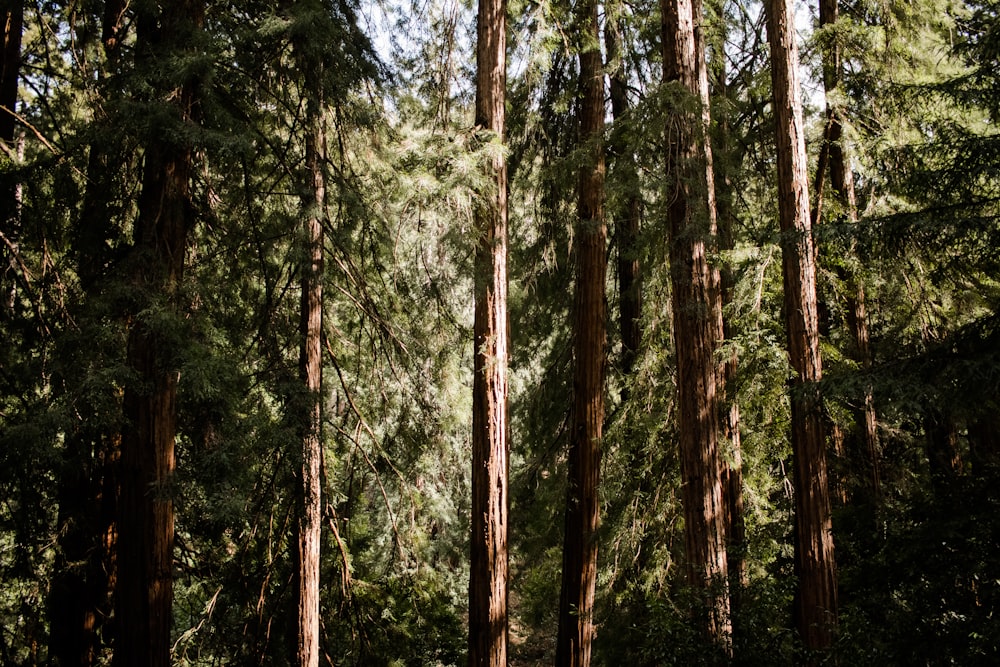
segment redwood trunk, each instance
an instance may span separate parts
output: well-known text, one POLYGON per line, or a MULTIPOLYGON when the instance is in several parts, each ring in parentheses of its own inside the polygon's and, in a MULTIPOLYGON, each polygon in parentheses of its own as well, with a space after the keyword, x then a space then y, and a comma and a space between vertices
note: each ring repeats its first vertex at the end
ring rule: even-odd
POLYGON ((303 78, 303 93, 306 97, 305 150, 302 178, 302 236, 304 264, 301 268, 300 345, 299 371, 304 393, 300 425, 301 431, 301 468, 299 472, 297 540, 298 592, 297 664, 301 667, 318 667, 320 630, 320 555, 322 516, 320 475, 322 451, 321 431, 322 417, 321 375, 323 275, 323 221, 325 198, 323 97, 322 64, 309 56, 309 48, 296 40, 296 59, 303 78))
POLYGON ((776 124, 779 212, 781 230, 787 340, 790 360, 796 376, 791 389, 792 438, 794 465, 796 542, 795 559, 798 581, 795 620, 802 639, 808 649, 821 650, 831 647, 837 620, 837 587, 822 409, 818 385, 822 375, 819 347, 815 255, 811 230, 797 50, 790 20, 792 13, 787 0, 769 0, 765 5, 771 56, 772 83, 776 124))
POLYGON ((714 180, 708 136, 707 78, 702 41, 696 33, 695 23, 702 21, 700 4, 684 0, 665 0, 661 4, 663 15, 664 82, 679 84, 677 89, 683 96, 669 117, 667 144, 668 211, 673 321, 677 363, 678 409, 688 583, 703 594, 706 608, 698 620, 705 634, 728 652, 731 640, 731 626, 727 582, 728 577, 721 464, 719 455, 720 409, 717 380, 718 364, 715 355, 722 338, 719 272, 708 261, 717 243, 714 180))
POLYGON ((579 57, 582 97, 580 109, 580 143, 587 148, 585 162, 579 173, 576 234, 576 269, 574 295, 574 397, 569 456, 569 476, 556 660, 559 667, 585 667, 589 665, 594 628, 592 615, 597 573, 599 506, 598 492, 604 407, 603 389, 606 351, 605 309, 606 243, 607 232, 604 217, 604 151, 601 139, 604 125, 604 87, 599 39, 597 2, 590 1, 581 5, 578 16, 584 44, 579 57))
MULTIPOLYGON (((471 551, 469 595, 469 665, 498 667, 507 665, 508 631, 507 597, 508 589, 508 454, 507 371, 508 349, 507 281, 507 171, 505 158, 498 154, 487 166, 490 187, 483 194, 475 212, 477 243, 475 262, 475 286, 473 424, 471 551)), ((491 132, 490 138, 503 142, 505 131, 506 43, 506 0, 480 0, 477 31, 476 127, 491 132)))
MULTIPOLYGON (((125 386, 120 482, 121 494, 118 551, 119 576, 116 594, 117 636, 114 658, 115 665, 165 667, 170 664, 174 514, 171 485, 175 467, 176 401, 178 374, 171 337, 156 320, 144 319, 147 309, 163 307, 176 313, 180 305, 179 292, 189 231, 192 222, 189 186, 193 159, 192 146, 151 134, 146 142, 145 161, 131 261, 132 278, 136 291, 135 309, 131 315, 127 359, 134 380, 125 386)), ((160 16, 140 15, 137 49, 148 62, 188 48, 203 19, 204 7, 200 0, 188 0, 170 5, 160 16)), ((182 123, 193 123, 196 92, 192 81, 158 85, 182 123)))

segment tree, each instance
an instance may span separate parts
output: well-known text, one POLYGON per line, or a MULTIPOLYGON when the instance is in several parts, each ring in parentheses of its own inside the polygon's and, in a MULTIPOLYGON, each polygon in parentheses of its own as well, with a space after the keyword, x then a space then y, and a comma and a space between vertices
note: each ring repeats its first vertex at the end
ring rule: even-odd
POLYGON ((810 220, 806 158, 795 32, 792 28, 790 4, 784 0, 771 0, 765 4, 768 40, 771 52, 772 93, 775 111, 778 177, 778 204, 780 220, 785 320, 789 359, 795 372, 791 390, 792 438, 795 493, 795 562, 798 579, 795 619, 802 640, 808 649, 823 650, 831 646, 837 621, 837 588, 822 406, 818 383, 822 377, 822 363, 819 347, 815 255, 810 220))
POLYGON ((322 407, 323 269, 323 225, 326 203, 324 106, 325 100, 323 61, 315 44, 311 44, 306 30, 318 8, 308 1, 294 4, 291 30, 295 61, 301 77, 301 93, 304 98, 304 158, 298 177, 302 217, 300 283, 301 294, 299 335, 300 341, 299 375, 302 383, 302 401, 295 419, 301 434, 301 466, 298 471, 297 508, 297 605, 298 611, 297 664, 303 667, 318 667, 320 655, 320 557, 322 518, 321 467, 323 414, 322 407))
POLYGON ((667 188, 673 321, 677 363, 678 411, 688 577, 690 586, 706 596, 707 612, 701 622, 705 634, 725 650, 729 650, 731 627, 728 593, 728 578, 719 436, 720 402, 716 354, 723 337, 719 270, 709 262, 709 255, 717 249, 717 229, 713 172, 708 130, 708 89, 703 38, 699 33, 702 22, 701 3, 679 0, 662 2, 664 83, 676 85, 676 96, 667 123, 667 188))
POLYGON ((607 229, 604 217, 604 177, 605 163, 602 136, 604 125, 604 91, 597 1, 587 0, 577 5, 576 16, 582 41, 579 54, 579 141, 583 151, 583 160, 578 173, 576 222, 575 227, 576 263, 574 289, 573 329, 574 376, 569 459, 569 482, 566 511, 556 664, 565 667, 586 667, 590 662, 594 627, 592 616, 597 574, 599 503, 598 494, 604 409, 604 375, 606 360, 605 290, 607 229))
MULTIPOLYGON (((640 261, 640 223, 642 202, 634 156, 622 130, 611 134, 607 150, 612 162, 611 176, 619 181, 624 190, 612 214, 617 255, 616 271, 619 290, 619 323, 622 346, 621 371, 624 378, 622 401, 627 400, 630 380, 641 342, 642 292, 640 261)), ((625 28, 625 22, 619 7, 614 20, 606 20, 605 41, 609 66, 609 93, 613 120, 616 125, 626 123, 630 109, 628 77, 621 45, 625 28)))
MULTIPOLYGON (((840 40, 837 34, 839 15, 839 0, 819 0, 820 26, 832 30, 831 42, 823 53, 823 81, 826 98, 826 122, 816 177, 816 207, 812 222, 813 227, 819 224, 823 211, 824 172, 829 168, 831 184, 842 218, 850 224, 858 223, 858 207, 845 130, 845 101, 837 99, 843 94, 843 67, 840 40)), ((851 355, 864 372, 870 371, 872 363, 865 287, 856 274, 841 263, 836 261, 835 268, 838 277, 845 282, 847 294, 847 318, 853 341, 851 355)), ((878 459, 877 424, 873 392, 870 382, 863 387, 862 406, 855 410, 854 449, 850 455, 864 463, 868 470, 868 486, 873 498, 878 498, 880 486, 878 459)))
POLYGON ((145 665, 166 667, 170 662, 173 583, 174 515, 172 480, 175 469, 175 441, 177 429, 177 318, 181 304, 181 282, 189 233, 194 224, 190 190, 195 148, 188 138, 191 127, 197 124, 198 73, 189 58, 205 15, 202 0, 184 0, 155 13, 144 4, 137 14, 137 60, 150 71, 150 88, 168 108, 146 135, 142 186, 129 261, 130 277, 135 290, 127 322, 129 327, 127 361, 133 379, 125 388, 120 480, 121 492, 118 555, 119 570, 116 591, 117 640, 114 655, 115 664, 125 666, 145 665), (154 64, 162 58, 177 58, 187 66, 178 71, 152 73, 154 64))
POLYGON ((475 309, 474 320, 473 434, 470 582, 469 587, 469 665, 507 665, 508 519, 508 455, 507 362, 508 356, 507 273, 507 180, 506 157, 500 150, 505 138, 506 62, 506 0, 480 0, 477 23, 477 52, 475 126, 489 143, 489 151, 485 157, 486 184, 474 211, 476 237, 474 291, 475 309))

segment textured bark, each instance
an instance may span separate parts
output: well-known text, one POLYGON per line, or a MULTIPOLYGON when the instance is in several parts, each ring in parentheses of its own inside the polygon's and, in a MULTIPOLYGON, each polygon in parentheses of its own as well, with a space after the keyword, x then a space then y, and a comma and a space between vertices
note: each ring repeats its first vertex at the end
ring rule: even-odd
MULTIPOLYGON (((823 79, 827 98, 826 113, 827 117, 823 150, 817 174, 817 201, 813 224, 817 224, 822 214, 822 198, 823 168, 829 166, 831 187, 847 222, 852 224, 858 221, 857 203, 853 177, 845 145, 843 110, 829 100, 840 93, 843 80, 843 67, 839 44, 835 39, 824 56, 823 79)), ((868 473, 868 486, 873 498, 879 498, 881 485, 878 458, 877 417, 875 412, 873 389, 870 383, 865 383, 862 404, 855 412, 855 425, 850 456, 861 461, 868 473)), ((872 367, 865 287, 854 272, 837 263, 836 268, 838 277, 847 284, 849 295, 847 301, 847 318, 854 345, 851 356, 866 371, 872 367)), ((839 0, 819 0, 819 16, 821 26, 831 26, 837 22, 839 13, 839 0)))
MULTIPOLYGON (((611 214, 614 223, 617 258, 616 270, 619 289, 619 322, 622 346, 621 369, 624 380, 621 399, 627 401, 631 375, 641 342, 642 292, 639 241, 641 203, 635 159, 626 143, 613 134, 609 140, 607 152, 612 161, 615 178, 626 192, 611 214)), ((609 89, 613 121, 617 123, 624 121, 629 113, 628 85, 620 48, 621 27, 608 20, 605 31, 605 40, 608 62, 613 66, 609 74, 609 89)))
POLYGON ((731 637, 722 471, 719 448, 720 419, 716 352, 722 340, 720 274, 708 260, 717 243, 716 214, 711 150, 708 143, 708 90, 703 41, 696 33, 696 23, 702 21, 700 3, 683 0, 664 0, 661 4, 663 16, 664 82, 679 84, 680 97, 668 119, 667 146, 668 211, 673 319, 677 363, 678 411, 688 579, 691 586, 703 593, 707 609, 699 620, 704 632, 718 645, 729 651, 731 637))
MULTIPOLYGON (((503 666, 507 664, 508 632, 507 598, 508 590, 508 421, 507 398, 508 387, 507 240, 507 172, 505 156, 496 155, 487 165, 489 188, 483 195, 475 211, 475 223, 478 242, 475 259, 475 286, 472 486, 471 547, 469 598, 469 666, 503 666)), ((506 0, 479 0, 477 29, 476 126, 503 142, 505 134, 506 45, 506 0)))
POLYGON ((792 435, 794 465, 796 538, 795 559, 798 582, 795 617, 802 640, 809 649, 822 650, 831 646, 837 621, 837 586, 822 410, 818 386, 823 372, 819 348, 815 257, 810 220, 806 159, 795 34, 790 22, 791 8, 786 0, 769 0, 765 5, 768 38, 770 46, 773 96, 776 119, 779 213, 781 230, 787 340, 790 360, 796 374, 791 391, 792 435))
POLYGON ((21 49, 24 7, 24 0, 1 0, 0 5, 0 16, 3 20, 3 48, 0 54, 0 107, 0 140, 6 143, 8 147, 13 148, 16 123, 13 113, 16 109, 19 76, 21 61, 21 49))
POLYGON ((297 519, 297 605, 298 609, 297 664, 301 667, 318 667, 320 630, 320 555, 322 516, 320 471, 322 454, 321 427, 322 421, 321 380, 323 273, 323 217, 326 195, 325 173, 323 167, 325 144, 323 105, 322 63, 308 56, 310 48, 302 44, 301 37, 294 44, 297 63, 303 78, 303 90, 307 99, 304 127, 305 153, 302 174, 302 238, 304 263, 301 268, 300 343, 299 371, 304 398, 298 418, 301 430, 301 468, 299 472, 297 519))
POLYGON ((585 161, 579 172, 577 219, 574 243, 576 247, 576 269, 574 293, 574 394, 569 456, 569 479, 563 553, 563 566, 555 663, 561 667, 584 667, 589 666, 594 629, 592 616, 597 572, 599 508, 598 492, 604 407, 603 389, 606 353, 605 292, 607 230, 604 218, 604 190, 605 162, 602 138, 604 123, 604 87, 599 39, 597 2, 581 4, 578 16, 584 44, 579 57, 582 98, 580 108, 580 142, 587 147, 585 161))
MULTIPOLYGON (((127 362, 134 379, 125 388, 123 406, 125 418, 122 440, 120 476, 121 494, 118 551, 119 574, 116 595, 117 637, 113 664, 128 667, 143 665, 165 667, 170 664, 174 519, 171 483, 175 467, 176 395, 178 377, 169 336, 158 322, 145 319, 142 312, 153 306, 177 311, 188 233, 193 222, 189 188, 194 151, 190 145, 172 142, 162 134, 150 135, 146 142, 144 170, 130 266, 135 293, 128 340, 127 362)), ((138 18, 137 50, 144 66, 156 59, 188 48, 205 15, 201 0, 187 0, 169 5, 159 17, 141 12, 138 18)), ((180 122, 193 123, 197 88, 192 80, 173 84, 156 83, 165 99, 169 99, 180 122)))

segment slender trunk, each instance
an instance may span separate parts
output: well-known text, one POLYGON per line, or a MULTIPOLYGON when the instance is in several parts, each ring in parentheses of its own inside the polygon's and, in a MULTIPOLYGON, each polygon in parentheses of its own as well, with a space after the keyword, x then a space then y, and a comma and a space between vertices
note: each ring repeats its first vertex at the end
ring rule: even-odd
MULTIPOLYGON (((483 195, 475 211, 475 224, 478 241, 475 259, 475 286, 472 491, 471 550, 469 596, 469 665, 498 667, 507 665, 508 627, 507 603, 508 583, 508 456, 507 369, 508 347, 507 282, 507 172, 505 156, 497 155, 486 165, 490 186, 483 195)), ((506 0, 479 0, 477 31, 476 127, 491 133, 490 139, 504 141, 505 129, 506 47, 506 0)))
MULTIPOLYGON (((170 663, 170 633, 172 609, 174 518, 171 483, 175 466, 176 402, 178 375, 171 336, 156 319, 146 319, 145 312, 159 304, 176 313, 181 304, 179 294, 188 234, 193 222, 189 188, 194 151, 189 144, 171 142, 166 132, 148 136, 131 261, 135 301, 129 324, 127 362, 134 379, 125 387, 123 405, 125 420, 122 437, 120 474, 121 494, 118 551, 119 574, 116 591, 117 641, 114 658, 115 665, 165 667, 170 663)), ((137 50, 144 64, 188 48, 205 15, 202 0, 186 0, 170 5, 159 17, 143 13, 138 18, 137 50)), ((193 81, 156 83, 182 123, 193 123, 197 92, 193 81)))
POLYGON ((604 123, 604 92, 597 3, 592 0, 581 5, 578 16, 584 43, 579 56, 582 99, 580 109, 580 143, 587 148, 585 162, 579 173, 577 219, 575 241, 577 255, 574 295, 574 398, 569 459, 569 475, 556 658, 556 664, 562 667, 586 667, 590 662, 593 633, 593 607, 597 572, 599 508, 598 492, 604 407, 603 389, 606 351, 605 308, 606 242, 607 232, 604 217, 604 181, 605 163, 602 139, 604 123))
POLYGON ((696 33, 696 22, 701 22, 701 4, 684 0, 665 0, 661 4, 663 15, 663 50, 665 83, 677 83, 682 94, 668 120, 667 177, 671 192, 668 206, 673 322, 677 360, 678 414, 689 585, 703 594, 707 613, 700 615, 700 624, 705 634, 726 651, 732 650, 721 464, 719 453, 719 405, 716 352, 722 340, 719 271, 709 263, 709 254, 715 250, 717 230, 712 162, 708 134, 707 79, 703 42, 696 33))
MULTIPOLYGON (((829 166, 831 186, 848 223, 856 223, 858 219, 857 203, 852 171, 846 153, 842 107, 833 101, 842 89, 843 69, 839 43, 835 39, 824 57, 823 78, 827 99, 826 108, 827 121, 819 170, 829 166)), ((868 486, 873 498, 877 500, 880 494, 880 477, 878 457, 877 420, 874 405, 873 386, 867 381, 863 389, 863 404, 855 411, 854 454, 868 470, 868 486)), ((836 263, 837 276, 848 286, 847 317, 854 344, 852 356, 866 372, 872 366, 865 289, 855 272, 836 263)), ((819 0, 820 26, 832 26, 837 22, 839 13, 839 0, 819 0)), ((817 171, 817 201, 813 224, 817 224, 822 213, 822 196, 823 172, 817 171)))
MULTIPOLYGON (((611 135, 607 151, 612 162, 615 179, 626 193, 616 205, 611 217, 614 221, 617 250, 617 277, 619 288, 619 322, 622 346, 621 370, 623 378, 622 401, 627 401, 632 372, 641 341, 642 293, 639 242, 641 203, 636 165, 630 147, 616 134, 611 135)), ((605 40, 608 61, 611 66, 609 77, 610 97, 613 121, 617 124, 626 120, 629 112, 628 87, 620 45, 622 20, 613 23, 608 21, 605 28, 605 40)))
POLYGON ((831 647, 837 620, 837 588, 822 408, 818 385, 823 373, 819 347, 815 257, 810 220, 806 159, 795 33, 790 23, 791 9, 788 0, 769 0, 765 5, 768 38, 771 52, 772 85, 776 118, 779 212, 781 230, 787 340, 790 360, 796 374, 791 391, 792 439, 794 464, 796 536, 795 559, 798 582, 795 618, 802 639, 808 649, 823 650, 831 647))
POLYGON ((323 223, 326 185, 323 165, 325 144, 323 105, 322 64, 308 55, 308 47, 295 40, 296 61, 304 82, 303 90, 306 97, 305 152, 301 186, 303 217, 302 237, 304 264, 301 269, 300 352, 299 371, 305 397, 299 417, 302 441, 297 514, 298 613, 297 664, 301 667, 318 667, 320 628, 320 551, 322 518, 320 470, 322 450, 321 432, 322 416, 321 368, 322 334, 323 223))

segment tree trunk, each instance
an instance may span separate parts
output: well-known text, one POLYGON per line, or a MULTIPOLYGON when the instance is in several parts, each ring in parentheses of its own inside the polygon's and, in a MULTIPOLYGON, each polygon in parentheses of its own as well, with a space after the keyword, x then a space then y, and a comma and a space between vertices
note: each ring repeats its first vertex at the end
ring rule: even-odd
POLYGON ((556 660, 559 667, 586 667, 590 662, 593 633, 593 607, 597 571, 599 508, 598 491, 604 406, 603 391, 606 349, 605 311, 606 239, 607 234, 604 216, 604 180, 605 164, 602 138, 604 123, 604 92, 597 3, 592 0, 581 4, 577 17, 583 37, 579 60, 582 98, 580 108, 580 143, 586 147, 585 160, 579 172, 577 219, 575 235, 576 265, 574 297, 574 398, 568 466, 569 473, 556 660))
MULTIPOLYGON (((171 483, 175 466, 176 402, 178 375, 169 324, 163 325, 162 318, 146 319, 151 308, 176 314, 180 304, 179 292, 189 231, 193 223, 189 189, 193 158, 193 147, 166 138, 177 133, 162 132, 148 136, 145 148, 145 161, 131 261, 135 299, 130 317, 127 362, 134 379, 125 388, 120 480, 121 494, 118 551, 119 577, 116 592, 117 640, 114 658, 115 665, 165 667, 170 664, 174 520, 171 483)), ((158 16, 142 13, 138 18, 137 50, 143 66, 187 48, 205 16, 202 0, 186 0, 172 4, 158 16)), ((170 82, 156 81, 155 87, 171 104, 180 123, 193 124, 197 89, 194 81, 170 82)))
MULTIPOLYGON (((638 176, 634 158, 626 142, 621 140, 617 134, 611 134, 607 153, 612 160, 615 178, 624 189, 625 194, 617 204, 611 217, 614 221, 617 250, 617 276, 619 288, 619 322, 622 346, 621 369, 623 379, 622 402, 628 398, 632 372, 641 342, 642 292, 640 265, 639 237, 641 210, 638 176)), ((620 45, 622 20, 614 22, 608 20, 605 29, 605 40, 608 61, 611 68, 609 75, 610 99, 613 119, 616 124, 624 121, 629 113, 628 86, 620 45)))
POLYGON ((695 21, 702 22, 701 5, 687 0, 664 0, 661 4, 663 16, 664 83, 676 83, 679 97, 668 120, 667 151, 667 175, 670 191, 668 207, 673 323, 677 362, 678 408, 688 583, 703 595, 706 606, 698 621, 705 634, 726 651, 730 651, 731 632, 721 464, 719 453, 719 405, 716 352, 722 340, 719 271, 708 262, 717 242, 714 181, 708 135, 707 78, 702 40, 696 35, 695 21))
MULTIPOLYGON (((507 172, 505 156, 495 155, 486 167, 490 186, 482 195, 475 211, 477 242, 475 261, 475 289, 473 416, 471 551, 469 595, 469 666, 505 666, 507 662, 508 630, 507 600, 508 586, 508 448, 507 375, 508 353, 507 278, 507 172)), ((503 142, 505 133, 506 45, 506 0, 480 0, 477 28, 476 126, 478 130, 491 132, 489 139, 503 142)))
POLYGON ((321 431, 322 417, 321 367, 323 279, 323 222, 326 193, 324 166, 325 136, 323 116, 324 93, 323 88, 322 63, 313 57, 301 36, 294 42, 296 61, 303 79, 303 93, 306 97, 305 152, 301 186, 303 223, 302 234, 304 264, 301 268, 300 353, 299 371, 304 393, 300 423, 302 442, 297 515, 298 612, 297 663, 300 667, 318 667, 320 628, 320 552, 322 517, 320 472, 322 451, 321 431))
MULTIPOLYGON (((745 556, 745 529, 740 421, 740 412, 735 385, 738 369, 738 354, 734 351, 728 355, 723 355, 720 362, 718 391, 722 414, 720 424, 722 439, 728 444, 730 456, 721 458, 725 514, 724 524, 727 543, 727 563, 729 574, 730 613, 732 621, 734 639, 739 636, 739 617, 742 601, 742 593, 747 583, 745 556)), ((717 116, 718 129, 713 154, 725 156, 723 160, 713 162, 716 190, 716 199, 719 251, 723 254, 733 250, 735 246, 733 230, 736 218, 732 205, 733 196, 732 171, 734 144, 731 139, 729 92, 725 47, 728 27, 720 21, 707 41, 707 50, 711 51, 711 67, 709 71, 717 98, 723 100, 722 111, 717 116)), ((720 272, 721 308, 724 313, 732 302, 736 281, 734 273, 728 262, 724 262, 720 272)), ((731 320, 725 319, 723 326, 723 336, 726 341, 736 336, 731 320)), ((724 16, 724 0, 717 0, 712 8, 714 16, 724 16)))
POLYGON ((15 116, 21 60, 21 50, 24 8, 24 0, 1 0, 0 5, 0 14, 4 19, 3 49, 0 55, 0 107, 0 139, 13 151, 16 125, 15 116))
MULTIPOLYGON (((823 150, 827 157, 820 160, 819 169, 829 166, 831 186, 849 224, 858 222, 857 203, 852 171, 846 155, 842 106, 834 101, 842 89, 843 69, 839 43, 835 39, 824 57, 823 78, 826 97, 826 113, 827 117, 823 150)), ((863 404, 855 412, 855 419, 853 457, 861 461, 868 471, 868 486, 873 499, 880 496, 880 479, 878 455, 877 420, 874 405, 873 389, 870 382, 864 384, 863 404)), ((865 289, 855 272, 837 262, 836 267, 838 277, 846 283, 848 288, 847 318, 854 344, 851 356, 867 371, 872 366, 865 289)), ((839 0, 819 0, 820 26, 832 26, 837 22, 839 13, 839 0)), ((817 210, 812 223, 817 225, 822 212, 822 172, 817 172, 817 210)))
POLYGON ((776 118, 779 212, 781 230, 787 340, 790 360, 796 374, 791 391, 792 437, 794 464, 796 541, 795 559, 798 582, 795 618, 802 639, 808 649, 821 650, 831 647, 837 620, 837 588, 822 408, 818 385, 823 373, 819 348, 815 258, 810 219, 806 159, 795 34, 790 22, 791 8, 787 0, 769 0, 765 5, 768 38, 770 46, 773 95, 776 118))
MULTIPOLYGON (((115 470, 118 464, 120 437, 118 432, 94 432, 87 418, 100 419, 99 408, 86 399, 75 407, 84 416, 74 432, 68 435, 65 468, 57 483, 59 545, 49 597, 50 652, 63 666, 96 664, 102 648, 101 630, 105 630, 103 644, 110 644, 112 631, 105 624, 110 617, 115 569, 114 553, 116 548, 118 491, 115 470)), ((112 196, 112 153, 102 142, 94 141, 90 147, 84 203, 76 225, 73 249, 77 258, 77 273, 84 288, 84 306, 97 293, 108 257, 108 244, 114 219, 109 201, 112 196)), ((102 38, 105 61, 98 69, 98 85, 116 68, 124 24, 125 0, 113 0, 105 4, 102 38)))

